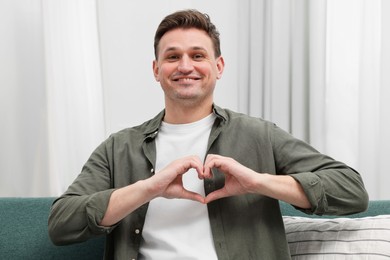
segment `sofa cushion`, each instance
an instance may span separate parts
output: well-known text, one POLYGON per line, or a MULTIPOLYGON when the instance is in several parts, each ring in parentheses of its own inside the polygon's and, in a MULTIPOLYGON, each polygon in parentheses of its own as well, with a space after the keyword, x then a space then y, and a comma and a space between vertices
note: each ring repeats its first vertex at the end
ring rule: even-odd
POLYGON ((48 217, 53 198, 0 198, 0 218, 1 226, 0 251, 1 259, 54 259, 59 260, 64 259, 103 259, 104 244, 105 238, 101 237, 82 243, 59 247, 52 244, 48 235, 48 217))
POLYGON ((320 218, 295 217, 287 216, 283 217, 291 255, 293 260, 302 259, 300 260, 308 259, 312 260, 323 259, 390 259, 390 215, 379 215, 381 216, 357 218, 320 218))

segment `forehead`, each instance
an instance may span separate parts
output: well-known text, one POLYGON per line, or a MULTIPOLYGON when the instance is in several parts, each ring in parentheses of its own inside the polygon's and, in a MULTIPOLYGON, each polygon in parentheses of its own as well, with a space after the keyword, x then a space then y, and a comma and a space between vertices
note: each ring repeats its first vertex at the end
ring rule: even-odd
POLYGON ((173 50, 183 50, 192 49, 194 50, 199 49, 203 49, 208 52, 213 52, 213 46, 212 41, 208 34, 204 31, 199 29, 193 28, 185 29, 181 28, 177 28, 167 32, 164 34, 160 41, 159 46, 160 53, 162 53, 173 50))

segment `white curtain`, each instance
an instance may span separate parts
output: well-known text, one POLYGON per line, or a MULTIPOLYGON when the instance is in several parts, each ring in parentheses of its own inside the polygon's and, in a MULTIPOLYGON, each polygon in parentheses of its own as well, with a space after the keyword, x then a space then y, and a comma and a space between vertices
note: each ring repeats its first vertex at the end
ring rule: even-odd
POLYGON ((249 12, 248 26, 249 30, 243 48, 248 50, 246 60, 238 73, 248 82, 241 82, 239 90, 240 96, 239 109, 248 114, 265 118, 274 122, 297 137, 305 140, 313 144, 319 149, 323 149, 324 145, 323 139, 325 98, 325 68, 326 64, 325 55, 326 1, 307 1, 303 0, 293 1, 275 0, 277 1, 250 1, 247 12, 249 12))
POLYGON ((6 0, 0 2, 0 44, 1 128, 0 141, 3 145, 0 156, 2 171, 0 178, 0 196, 56 196, 63 192, 80 171, 83 164, 95 147, 111 133, 146 120, 163 108, 162 90, 153 79, 151 64, 153 57, 153 34, 160 20, 169 13, 179 9, 195 8, 209 14, 221 32, 222 50, 226 63, 225 72, 216 89, 216 103, 222 106, 271 120, 297 137, 305 140, 321 151, 349 164, 361 172, 372 199, 390 199, 390 192, 385 185, 390 182, 386 169, 387 149, 390 144, 390 119, 388 115, 390 95, 390 35, 389 24, 390 2, 385 0, 291 0, 225 0, 203 1, 179 0, 160 1, 148 0, 82 0, 6 0))
POLYGON ((385 187, 390 180, 387 173, 386 160, 389 154, 387 148, 390 144, 388 135, 390 128, 390 118, 386 111, 390 111, 389 80, 390 22, 386 15, 390 10, 388 1, 374 0, 347 0, 309 1, 305 0, 285 1, 280 0, 268 1, 253 1, 249 2, 248 10, 249 16, 248 22, 249 34, 241 43, 248 49, 239 72, 243 77, 241 86, 248 86, 239 89, 239 109, 243 112, 271 120, 294 135, 310 143, 319 150, 349 164, 361 173, 372 199, 390 198, 390 191, 385 187))
POLYGON ((390 128, 390 118, 388 113, 390 109, 389 74, 390 49, 389 38, 390 34, 389 1, 373 0, 365 0, 355 1, 351 0, 337 1, 328 1, 327 30, 326 107, 326 151, 351 164, 362 173, 364 180, 372 198, 390 198, 390 192, 386 184, 390 183, 390 177, 387 172, 386 163, 390 154, 387 148, 390 144, 388 135, 390 128))
POLYGON ((0 49, 3 53, 0 63, 2 76, 0 82, 2 89, 1 101, 2 107, 1 148, 1 157, 0 196, 54 196, 62 193, 77 175, 80 171, 81 167, 92 151, 105 137, 103 105, 96 11, 96 2, 92 0, 60 0, 24 1, 0 1, 1 23, 1 42, 5 43, 0 49))
POLYGON ((54 1, 42 0, 44 27, 45 61, 47 94, 48 144, 48 164, 50 184, 49 189, 51 194, 62 193, 73 180, 81 170, 81 166, 87 159, 92 151, 103 139, 105 135, 104 126, 103 93, 101 78, 96 9, 96 4, 95 0, 79 1, 60 0, 54 1))
POLYGON ((42 21, 42 13, 39 2, 18 1, 0 1, 0 94, 0 165, 1 169, 0 176, 0 196, 13 196, 32 195, 37 188, 35 184, 39 182, 39 186, 49 186, 47 179, 48 168, 45 162, 47 157, 46 122, 45 81, 43 68, 44 56, 42 21))

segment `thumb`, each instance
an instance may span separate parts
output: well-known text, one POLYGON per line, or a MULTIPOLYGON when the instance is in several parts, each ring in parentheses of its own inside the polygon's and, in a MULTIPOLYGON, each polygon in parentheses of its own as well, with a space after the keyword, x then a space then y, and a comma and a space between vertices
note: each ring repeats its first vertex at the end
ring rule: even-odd
POLYGON ((219 190, 214 191, 210 193, 205 197, 204 201, 206 204, 218 199, 222 198, 227 197, 227 194, 225 193, 223 189, 219 189, 219 190))
POLYGON ((191 191, 189 191, 185 189, 184 189, 182 193, 181 199, 187 199, 199 202, 203 204, 204 202, 205 204, 205 198, 199 194, 191 191))

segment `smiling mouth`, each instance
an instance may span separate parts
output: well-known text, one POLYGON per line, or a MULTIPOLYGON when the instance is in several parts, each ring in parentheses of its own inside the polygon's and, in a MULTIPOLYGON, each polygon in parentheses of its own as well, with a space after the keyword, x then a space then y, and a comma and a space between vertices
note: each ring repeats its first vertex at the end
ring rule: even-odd
POLYGON ((178 82, 188 83, 199 80, 201 78, 176 78, 174 79, 173 80, 173 81, 178 82))

